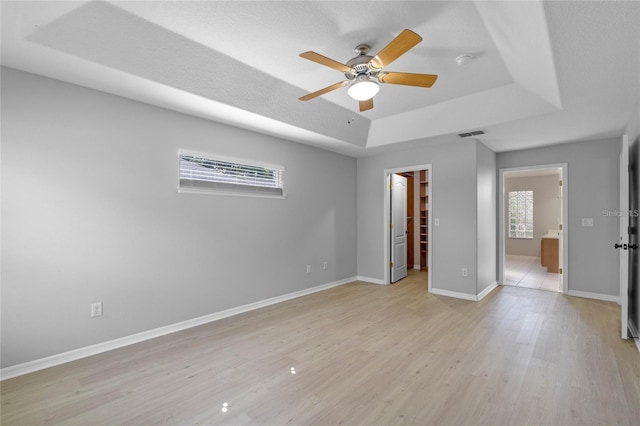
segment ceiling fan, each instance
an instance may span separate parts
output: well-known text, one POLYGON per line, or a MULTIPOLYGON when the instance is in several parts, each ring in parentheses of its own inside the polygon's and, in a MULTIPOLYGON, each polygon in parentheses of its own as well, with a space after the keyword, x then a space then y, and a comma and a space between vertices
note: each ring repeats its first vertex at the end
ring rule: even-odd
POLYGON ((306 101, 348 85, 348 94, 359 102, 359 108, 361 112, 373 108, 373 98, 379 90, 379 83, 395 84, 430 88, 435 82, 438 75, 394 72, 383 71, 384 68, 422 41, 422 37, 409 29, 405 29, 375 56, 368 55, 370 48, 367 44, 359 44, 354 50, 357 56, 351 59, 344 64, 312 51, 303 52, 299 56, 309 60, 334 69, 343 72, 347 79, 301 97, 298 100, 306 101))

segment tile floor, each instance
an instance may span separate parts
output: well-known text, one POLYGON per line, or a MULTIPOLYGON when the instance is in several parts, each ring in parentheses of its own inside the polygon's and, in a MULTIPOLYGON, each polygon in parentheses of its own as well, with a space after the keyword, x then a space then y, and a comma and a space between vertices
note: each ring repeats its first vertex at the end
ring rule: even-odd
POLYGON ((514 286, 531 288, 557 292, 560 291, 560 283, 559 274, 547 272, 547 268, 542 266, 539 258, 519 256, 506 255, 505 270, 505 280, 504 284, 514 286))

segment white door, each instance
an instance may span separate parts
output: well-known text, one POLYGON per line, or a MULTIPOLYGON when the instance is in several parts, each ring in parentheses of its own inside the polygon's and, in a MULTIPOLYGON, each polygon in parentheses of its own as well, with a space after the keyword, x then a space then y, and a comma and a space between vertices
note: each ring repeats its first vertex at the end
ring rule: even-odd
POLYGON ((628 211, 629 213, 629 149, 628 136, 623 134, 622 143, 622 147, 620 157, 620 239, 616 246, 619 250, 620 266, 620 294, 621 316, 621 335, 623 339, 628 339, 628 308, 629 304, 628 291, 628 274, 629 254, 628 250, 629 236, 628 232, 629 220, 628 211))
POLYGON ((394 283, 407 276, 407 178, 396 174, 391 174, 390 199, 390 213, 391 222, 390 226, 391 244, 391 262, 390 266, 391 272, 391 282, 394 283))

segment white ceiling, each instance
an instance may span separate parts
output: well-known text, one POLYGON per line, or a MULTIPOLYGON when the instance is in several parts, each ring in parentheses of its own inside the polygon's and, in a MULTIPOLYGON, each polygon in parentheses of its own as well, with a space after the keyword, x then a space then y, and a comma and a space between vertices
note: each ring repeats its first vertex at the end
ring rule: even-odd
POLYGON ((487 132, 477 138, 497 152, 581 140, 620 136, 635 105, 640 99, 640 1, 581 2, 577 1, 409 1, 339 2, 315 1, 80 1, 74 2, 2 1, 2 65, 105 91, 170 109, 357 156, 456 138, 457 133, 479 129, 487 132), (440 75, 432 89, 383 84, 373 110, 361 113, 344 88, 303 103, 296 98, 345 79, 342 73, 301 58, 297 55, 309 49, 344 63, 354 56, 353 47, 366 42, 374 55, 406 27, 421 35, 424 40, 389 66, 387 70, 440 75), (469 53, 475 58, 465 66, 456 65, 456 56, 469 53))

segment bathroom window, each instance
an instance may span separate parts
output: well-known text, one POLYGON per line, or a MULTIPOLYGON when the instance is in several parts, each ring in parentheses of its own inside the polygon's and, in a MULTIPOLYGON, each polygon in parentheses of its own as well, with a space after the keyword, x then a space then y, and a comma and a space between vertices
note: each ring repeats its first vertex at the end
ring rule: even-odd
POLYGON ((533 191, 512 191, 508 193, 509 199, 509 231, 508 236, 510 238, 533 239, 533 191))

